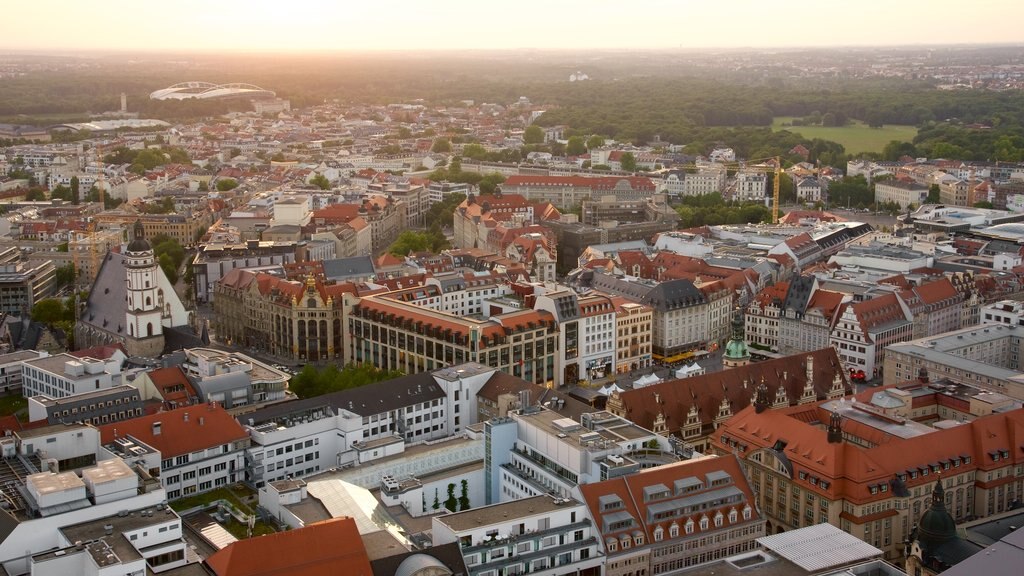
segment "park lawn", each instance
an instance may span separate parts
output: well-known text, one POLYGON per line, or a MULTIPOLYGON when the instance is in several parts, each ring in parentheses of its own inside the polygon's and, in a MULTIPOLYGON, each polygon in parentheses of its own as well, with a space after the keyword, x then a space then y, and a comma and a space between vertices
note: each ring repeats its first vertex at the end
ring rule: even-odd
POLYGON ((841 127, 803 126, 784 126, 792 121, 793 117, 775 117, 772 126, 773 130, 788 130, 809 139, 819 138, 836 142, 844 146, 846 153, 855 154, 866 152, 881 152, 886 144, 894 140, 906 142, 912 142, 917 133, 917 128, 907 125, 885 125, 881 128, 871 128, 858 120, 841 127))
POLYGON ((17 393, 16 393, 0 397, 0 416, 9 416, 24 411, 27 407, 27 401, 24 397, 17 393))

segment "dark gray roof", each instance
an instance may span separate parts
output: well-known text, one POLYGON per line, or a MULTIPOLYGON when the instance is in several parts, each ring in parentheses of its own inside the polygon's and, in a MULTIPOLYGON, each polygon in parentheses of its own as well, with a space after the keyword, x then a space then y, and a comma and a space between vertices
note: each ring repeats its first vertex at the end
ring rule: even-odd
POLYGON ((793 310, 797 315, 797 317, 802 317, 805 313, 807 305, 812 294, 815 278, 809 274, 805 276, 798 276, 791 279, 789 289, 786 295, 783 310, 793 310))
POLYGON ((595 290, 614 295, 622 296, 636 300, 642 300, 654 287, 653 283, 644 281, 628 280, 622 277, 593 270, 588 279, 590 284, 583 284, 585 278, 581 277, 581 285, 588 285, 595 290))
POLYGON ((417 573, 417 570, 428 567, 442 565, 448 568, 452 574, 468 574, 468 570, 465 565, 459 544, 454 542, 419 550, 397 554, 371 561, 371 566, 374 576, 411 576, 417 573))
POLYGON ((358 257, 341 258, 322 261, 324 272, 326 279, 335 281, 372 276, 375 274, 372 259, 368 256, 356 256, 358 257))
POLYGON ((978 575, 993 576, 1009 576, 1019 574, 1021 565, 1024 564, 1024 530, 1018 529, 1011 532, 1001 539, 985 548, 985 553, 977 553, 944 571, 943 574, 950 576, 974 576, 978 575))
POLYGON ((650 306, 657 312, 665 312, 702 304, 705 300, 703 293, 689 280, 683 279, 661 282, 643 297, 641 302, 650 306))
POLYGON ((431 373, 423 372, 356 388, 334 392, 315 397, 278 404, 240 415, 239 421, 246 424, 251 418, 256 425, 298 412, 312 409, 321 406, 329 406, 335 410, 344 409, 361 416, 369 416, 445 397, 445 393, 435 381, 431 373))
POLYGON ((127 329, 124 325, 127 302, 126 273, 123 255, 109 251, 102 263, 79 321, 114 334, 127 335, 127 329))
POLYGON ((844 245, 857 238, 873 231, 871 224, 862 224, 857 226, 843 228, 819 238, 815 241, 823 250, 834 246, 838 244, 844 245))

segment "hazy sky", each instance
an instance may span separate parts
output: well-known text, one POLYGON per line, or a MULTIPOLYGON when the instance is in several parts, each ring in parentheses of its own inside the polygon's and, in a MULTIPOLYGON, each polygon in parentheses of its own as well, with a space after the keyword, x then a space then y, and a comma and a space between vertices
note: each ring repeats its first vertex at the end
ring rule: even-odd
POLYGON ((1017 0, 799 0, 311 0, 15 0, 4 2, 0 31, 0 48, 38 51, 96 50, 257 51, 553 48, 659 48, 823 46, 968 43, 1024 43, 1024 2, 1017 0))

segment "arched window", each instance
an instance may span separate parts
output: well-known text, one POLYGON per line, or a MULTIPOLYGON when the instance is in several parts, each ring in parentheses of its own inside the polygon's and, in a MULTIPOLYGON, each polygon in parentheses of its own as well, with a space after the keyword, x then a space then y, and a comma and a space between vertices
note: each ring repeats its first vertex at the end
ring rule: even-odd
MULTIPOLYGON (((664 534, 664 529, 660 526, 655 529, 653 534, 654 542, 659 542, 663 540, 664 534)), ((678 531, 678 527, 676 525, 676 531, 678 531)))
POLYGON ((154 331, 152 322, 151 322, 147 324, 147 336, 153 336, 154 331))
POLYGON ((722 513, 719 511, 714 517, 714 523, 716 527, 720 527, 722 526, 724 521, 724 517, 722 513))
POLYGON ((134 336, 134 326, 133 324, 129 324, 129 334, 130 336, 134 336))
POLYGON ((734 523, 737 521, 738 517, 737 511, 735 509, 731 509, 729 513, 729 521, 730 523, 734 523))
POLYGON ((152 305, 152 301, 151 297, 147 296, 145 302, 146 302, 146 306, 148 307, 152 305))
POLYGON ((703 516, 700 520, 700 529, 703 531, 708 529, 709 525, 709 519, 705 516, 703 516))
MULTIPOLYGON (((675 538, 679 536, 679 528, 678 524, 673 523, 670 527, 669 531, 669 535, 671 538, 675 538)), ((688 522, 687 524, 688 526, 693 522, 688 522)))
POLYGON ((752 516, 752 510, 751 508, 748 504, 743 510, 743 516, 744 520, 750 520, 752 516))

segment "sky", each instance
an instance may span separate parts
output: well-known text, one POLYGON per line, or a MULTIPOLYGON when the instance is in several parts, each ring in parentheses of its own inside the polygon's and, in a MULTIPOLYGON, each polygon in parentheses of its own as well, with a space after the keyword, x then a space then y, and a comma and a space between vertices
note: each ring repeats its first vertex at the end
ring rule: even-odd
POLYGON ((79 51, 271 52, 518 49, 640 49, 945 44, 1024 43, 1024 3, 1019 0, 799 0, 181 0, 32 0, 5 2, 0 28, 0 50, 79 51))

